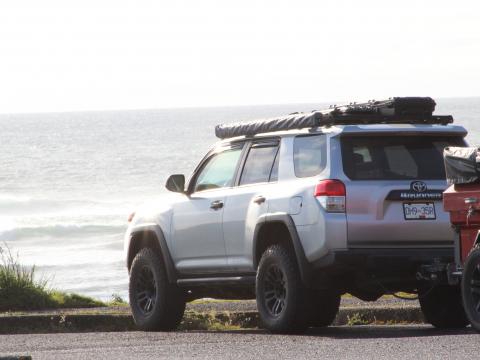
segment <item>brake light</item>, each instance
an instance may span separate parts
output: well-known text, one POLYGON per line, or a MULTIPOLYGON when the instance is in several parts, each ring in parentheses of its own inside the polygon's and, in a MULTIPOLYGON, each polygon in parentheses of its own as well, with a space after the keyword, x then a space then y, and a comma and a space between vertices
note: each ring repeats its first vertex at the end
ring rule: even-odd
POLYGON ((338 212, 340 213, 345 212, 346 194, 346 189, 344 184, 340 180, 330 179, 319 181, 315 188, 314 195, 318 200, 321 206, 328 212, 338 212))
POLYGON ((128 222, 131 222, 133 219, 135 215, 135 212, 132 212, 128 217, 128 222))

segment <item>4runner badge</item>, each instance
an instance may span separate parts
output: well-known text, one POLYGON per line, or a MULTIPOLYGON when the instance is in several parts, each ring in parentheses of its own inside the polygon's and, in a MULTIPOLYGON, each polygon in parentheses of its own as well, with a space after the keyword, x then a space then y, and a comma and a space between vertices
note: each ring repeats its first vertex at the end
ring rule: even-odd
POLYGON ((406 190, 391 190, 386 199, 396 201, 400 201, 425 200, 442 200, 443 196, 443 190, 428 190, 426 183, 421 181, 413 181, 410 185, 410 189, 406 190))

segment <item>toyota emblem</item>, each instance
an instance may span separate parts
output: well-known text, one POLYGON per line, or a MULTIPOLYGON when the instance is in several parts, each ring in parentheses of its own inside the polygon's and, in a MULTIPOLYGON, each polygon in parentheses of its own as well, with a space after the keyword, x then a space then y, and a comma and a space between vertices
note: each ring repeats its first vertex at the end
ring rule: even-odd
POLYGON ((427 186, 424 182, 420 181, 415 181, 411 183, 411 189, 416 192, 421 193, 419 192, 424 192, 427 190, 427 186))

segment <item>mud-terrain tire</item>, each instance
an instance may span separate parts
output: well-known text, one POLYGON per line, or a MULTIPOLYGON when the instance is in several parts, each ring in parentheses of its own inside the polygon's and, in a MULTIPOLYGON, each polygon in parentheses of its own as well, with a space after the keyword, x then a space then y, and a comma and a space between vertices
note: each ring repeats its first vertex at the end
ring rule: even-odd
POLYGON ((294 255, 289 251, 280 245, 271 245, 263 254, 259 263, 256 279, 256 300, 260 318, 265 328, 274 333, 299 333, 305 331, 308 326, 307 315, 308 317, 306 290, 303 285, 294 255))
POLYGON ((146 331, 168 331, 176 329, 180 322, 183 316, 186 302, 183 294, 177 286, 168 282, 165 268, 162 261, 155 251, 149 248, 143 248, 138 252, 133 261, 130 271, 129 296, 132 313, 135 323, 139 329, 146 331))
POLYGON ((437 286, 432 289, 427 291, 424 295, 419 294, 419 300, 422 312, 427 322, 440 329, 456 329, 466 327, 469 323, 464 310, 461 295, 460 287, 443 285, 444 286, 437 286))
POLYGON ((335 319, 340 307, 341 296, 337 293, 329 291, 321 290, 311 290, 310 293, 309 299, 311 311, 309 323, 310 326, 315 327, 325 327, 331 325, 335 319))
POLYGON ((465 312, 473 328, 478 332, 480 332, 480 248, 476 246, 470 253, 465 261, 462 281, 461 286, 462 295, 465 312))

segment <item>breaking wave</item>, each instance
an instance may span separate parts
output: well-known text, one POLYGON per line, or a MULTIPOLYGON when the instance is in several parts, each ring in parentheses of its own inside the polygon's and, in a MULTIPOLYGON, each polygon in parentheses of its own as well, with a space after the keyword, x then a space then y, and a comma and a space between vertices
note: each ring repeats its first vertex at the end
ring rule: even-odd
POLYGON ((9 229, 0 233, 0 241, 10 241, 36 238, 40 237, 67 238, 71 237, 98 236, 123 233, 126 229, 127 225, 117 224, 85 224, 81 225, 77 224, 50 224, 52 225, 30 226, 22 226, 9 229))

